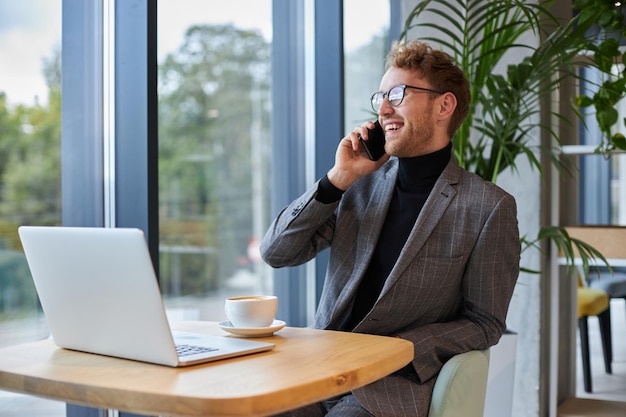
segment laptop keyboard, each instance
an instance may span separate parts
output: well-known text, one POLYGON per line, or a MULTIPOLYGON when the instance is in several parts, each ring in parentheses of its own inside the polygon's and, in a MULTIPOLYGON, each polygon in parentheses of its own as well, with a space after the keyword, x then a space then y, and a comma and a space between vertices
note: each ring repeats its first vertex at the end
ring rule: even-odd
POLYGON ((179 356, 187 356, 191 355, 204 353, 217 350, 219 349, 206 346, 200 346, 183 344, 181 345, 176 345, 176 349, 179 356))

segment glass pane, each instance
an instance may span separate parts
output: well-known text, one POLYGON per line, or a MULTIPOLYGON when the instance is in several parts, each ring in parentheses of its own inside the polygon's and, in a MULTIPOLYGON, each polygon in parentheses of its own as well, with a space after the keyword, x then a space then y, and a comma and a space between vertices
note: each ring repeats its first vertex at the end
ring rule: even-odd
MULTIPOLYGON (((599 224, 626 225, 626 154, 616 153, 609 158, 593 154, 581 156, 579 160, 580 170, 580 195, 581 223, 586 224, 599 224), (598 184, 605 184, 599 188, 598 184)), ((585 126, 581 126, 580 140, 581 144, 597 146, 600 142, 601 134, 595 116, 595 110, 591 107, 584 109, 586 120, 585 126)), ((626 120, 626 100, 622 100, 614 106, 618 112, 617 121, 626 120)), ((597 86, 593 83, 580 85, 580 93, 592 96, 597 90, 597 86)), ((583 75, 588 78, 597 77, 594 81, 598 83, 602 82, 601 76, 597 70, 586 68, 583 75)), ((624 64, 613 65, 613 73, 623 72, 624 64)), ((616 133, 620 131, 618 126, 616 133)))
POLYGON ((236 0, 223 4, 201 0, 163 0, 158 4, 159 119, 160 281, 168 313, 173 319, 224 320, 223 298, 236 295, 272 293, 271 271, 259 258, 257 245, 269 224, 270 86, 270 65, 272 0, 236 0))
POLYGON ((374 120, 378 117, 371 107, 370 102, 371 95, 379 89, 380 80, 384 72, 385 59, 389 44, 389 35, 390 5, 388 0, 344 0, 344 47, 345 69, 344 77, 345 93, 345 132, 349 132, 356 126, 367 120, 374 120))
POLYGON ((612 168, 611 185, 611 224, 616 225, 626 225, 626 155, 622 154, 612 156, 611 161, 612 168))
MULTIPOLYGON (((611 197, 611 224, 618 225, 626 225, 626 155, 622 154, 617 154, 611 157, 611 197)), ((618 112, 618 116, 617 120, 621 121, 626 120, 626 100, 622 100, 615 105, 618 112)), ((616 73, 624 71, 624 64, 613 65, 613 72, 616 73)), ((618 123, 621 128, 617 130, 624 134, 623 123, 618 123)))
MULTIPOLYGON (((61 32, 61 0, 0 0, 0 95, 0 347, 46 338, 49 334, 20 244, 16 228, 22 224, 56 225, 61 223, 60 150, 61 114, 60 86, 61 32)), ((64 403, 0 391, 0 412, 3 416, 44 415, 48 416, 65 415, 64 403)))

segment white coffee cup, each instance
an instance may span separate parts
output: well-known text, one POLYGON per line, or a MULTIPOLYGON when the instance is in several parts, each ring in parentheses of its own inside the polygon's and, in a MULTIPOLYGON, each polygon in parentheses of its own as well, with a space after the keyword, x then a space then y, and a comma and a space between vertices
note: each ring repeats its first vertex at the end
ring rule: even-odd
POLYGON ((249 296, 230 297, 225 300, 225 312, 228 319, 234 328, 250 328, 269 327, 273 322, 277 312, 278 304, 278 300, 277 296, 267 295, 255 295, 249 296))

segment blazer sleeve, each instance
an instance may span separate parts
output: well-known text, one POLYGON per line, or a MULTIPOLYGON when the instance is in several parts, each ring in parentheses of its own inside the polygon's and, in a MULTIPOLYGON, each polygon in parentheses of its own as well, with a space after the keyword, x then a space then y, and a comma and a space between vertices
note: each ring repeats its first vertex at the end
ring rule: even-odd
POLYGON ((316 254, 330 246, 333 238, 335 227, 335 211, 339 202, 324 204, 315 199, 319 182, 281 211, 269 227, 260 244, 261 257, 266 263, 275 268, 301 265, 314 258, 316 254))

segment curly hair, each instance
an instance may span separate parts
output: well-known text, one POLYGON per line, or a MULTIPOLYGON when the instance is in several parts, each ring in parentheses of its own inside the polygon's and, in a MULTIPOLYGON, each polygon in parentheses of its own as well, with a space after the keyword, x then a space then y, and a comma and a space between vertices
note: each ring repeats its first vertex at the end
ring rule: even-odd
POLYGON ((412 40, 407 43, 395 41, 387 56, 386 68, 393 67, 415 71, 436 90, 450 92, 457 97, 457 106, 450 122, 448 132, 451 138, 467 116, 471 97, 469 82, 463 71, 455 63, 451 56, 440 50, 434 49, 427 43, 416 40, 412 40))

